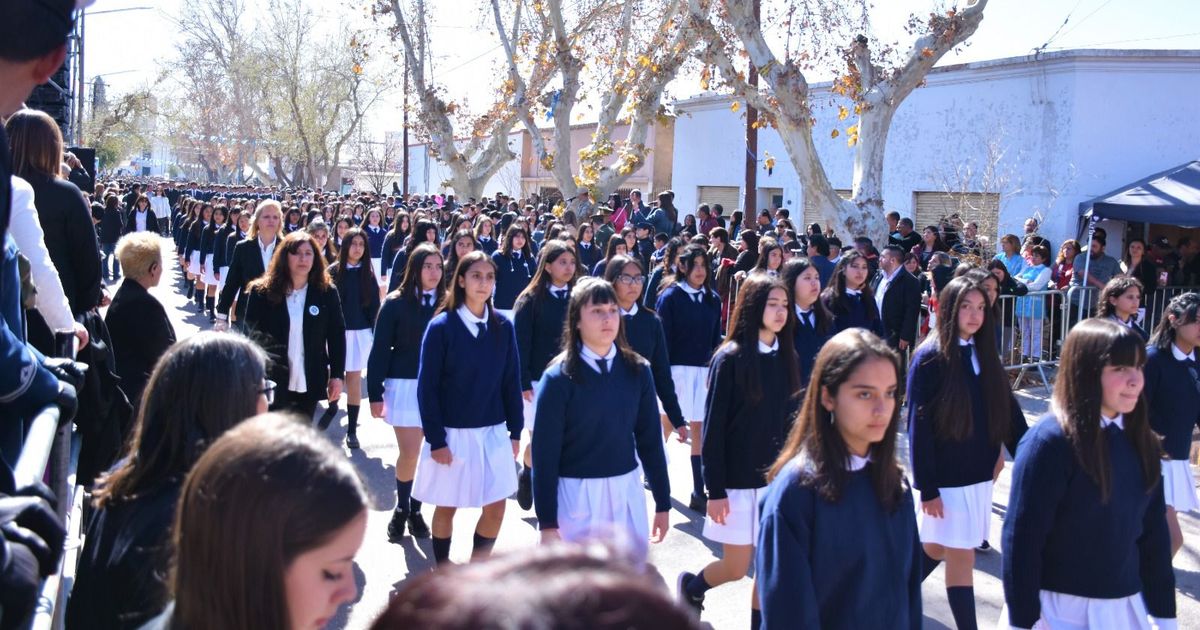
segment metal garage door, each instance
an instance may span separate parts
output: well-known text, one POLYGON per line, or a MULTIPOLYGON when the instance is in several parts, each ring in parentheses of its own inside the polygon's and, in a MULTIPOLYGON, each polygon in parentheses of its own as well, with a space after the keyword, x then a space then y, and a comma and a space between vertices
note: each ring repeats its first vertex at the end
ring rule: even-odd
POLYGON ((979 234, 988 236, 994 239, 998 229, 998 219, 1000 195, 996 193, 959 193, 914 191, 915 229, 919 232, 929 225, 938 225, 943 218, 957 213, 964 224, 975 220, 979 226, 979 234))
MULTIPOLYGON (((698 191, 698 201, 697 208, 702 204, 712 205, 717 203, 721 204, 724 211, 723 215, 728 218, 733 212, 741 208, 740 187, 704 186, 699 186, 698 191)), ((681 218, 684 214, 694 213, 695 209, 680 209, 681 218)))
MULTIPOLYGON (((806 232, 809 225, 815 222, 820 224, 824 230, 826 221, 819 217, 810 195, 804 194, 804 201, 803 225, 798 227, 801 231, 806 232)), ((835 189, 835 192, 843 199, 851 199, 852 191, 848 189, 835 189)), ((839 226, 833 226, 836 231, 839 226)))

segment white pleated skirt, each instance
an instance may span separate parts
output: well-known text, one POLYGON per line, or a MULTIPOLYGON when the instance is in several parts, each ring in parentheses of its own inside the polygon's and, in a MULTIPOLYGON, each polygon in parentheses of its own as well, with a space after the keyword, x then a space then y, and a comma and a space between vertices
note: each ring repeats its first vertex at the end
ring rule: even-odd
POLYGON ((628 473, 614 477, 585 479, 560 477, 558 489, 558 511, 557 518, 560 535, 564 541, 577 542, 598 540, 613 544, 619 549, 631 552, 633 558, 644 561, 648 552, 649 524, 645 493, 641 481, 642 472, 640 465, 628 473))
POLYGON ((388 378, 384 383, 385 420, 393 427, 422 428, 417 397, 417 380, 388 378))
POLYGON ((382 273, 381 259, 377 258, 372 258, 371 262, 374 274, 381 286, 386 286, 382 273))
POLYGON ((670 369, 682 415, 687 422, 703 422, 705 415, 705 403, 708 387, 707 383, 708 367, 672 365, 670 369))
POLYGON ((932 543, 955 549, 973 549, 988 538, 994 483, 990 480, 968 486, 953 488, 938 488, 943 505, 943 518, 934 518, 920 510, 921 502, 916 502, 919 535, 921 543, 932 543))
POLYGON ((706 515, 702 533, 704 537, 712 541, 732 545, 756 545, 759 528, 759 496, 763 488, 757 489, 730 489, 726 490, 730 508, 723 525, 717 523, 706 515))
POLYGON ((534 429, 536 408, 537 399, 540 391, 540 380, 533 382, 532 386, 533 396, 533 401, 523 401, 523 405, 524 427, 532 433, 534 429))
MULTIPOLYGON (((1039 592, 1041 616, 1033 626, 1034 630, 1151 630, 1158 627, 1147 613, 1141 594, 1115 599, 1088 598, 1045 590, 1039 592)), ((1003 609, 996 628, 1006 630, 1010 628, 1007 605, 1003 609)))
POLYGON ((366 370, 369 355, 373 342, 373 331, 369 328, 345 331, 346 345, 345 371, 350 372, 366 370))
POLYGON ((1172 507, 1178 512, 1195 511, 1200 510, 1200 499, 1197 495, 1195 479, 1189 462, 1185 460, 1163 460, 1162 467, 1165 500, 1166 504, 1172 507))
POLYGON ((216 270, 213 265, 214 259, 214 254, 207 254, 204 258, 204 266, 203 281, 205 285, 216 286, 218 280, 215 273, 216 270))
POLYGON ((448 447, 452 455, 452 463, 447 467, 432 460, 429 442, 423 444, 416 474, 412 495, 420 501, 437 506, 464 508, 481 507, 507 498, 517 490, 517 478, 511 443, 505 423, 479 428, 446 428, 448 447))
POLYGON ((199 275, 200 273, 201 259, 200 252, 197 250, 192 252, 189 261, 188 273, 195 275, 199 275))
POLYGON ((217 288, 218 295, 223 289, 225 285, 229 267, 227 266, 223 266, 218 269, 219 275, 217 284, 218 290, 217 288))

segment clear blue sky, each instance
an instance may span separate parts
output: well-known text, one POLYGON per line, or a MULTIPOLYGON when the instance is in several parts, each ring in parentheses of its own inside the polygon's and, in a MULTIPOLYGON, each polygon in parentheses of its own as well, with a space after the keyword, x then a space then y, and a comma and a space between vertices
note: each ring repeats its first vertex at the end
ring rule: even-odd
MULTIPOLYGON (((981 27, 964 48, 941 61, 948 64, 1029 54, 1055 36, 1047 50, 1078 48, 1109 48, 1200 49, 1200 0, 990 0, 981 27)), ((88 17, 85 72, 88 78, 103 75, 113 95, 153 80, 163 62, 172 58, 177 38, 171 19, 186 0, 98 0, 89 10, 96 12, 140 6, 153 8, 88 17)), ((477 12, 461 11, 464 0, 427 0, 434 12, 440 70, 434 73, 455 97, 466 97, 477 107, 485 106, 495 75, 492 68, 502 60, 498 45, 490 33, 472 36, 484 21, 477 12)), ((910 12, 929 12, 937 0, 876 0, 872 20, 880 38, 905 40, 900 27, 910 12)), ((384 104, 371 123, 376 132, 397 128, 394 101, 384 104)), ((701 89, 691 79, 673 87, 673 94, 684 97, 701 89)), ((345 5, 332 0, 320 0, 313 5, 332 8, 345 5)))

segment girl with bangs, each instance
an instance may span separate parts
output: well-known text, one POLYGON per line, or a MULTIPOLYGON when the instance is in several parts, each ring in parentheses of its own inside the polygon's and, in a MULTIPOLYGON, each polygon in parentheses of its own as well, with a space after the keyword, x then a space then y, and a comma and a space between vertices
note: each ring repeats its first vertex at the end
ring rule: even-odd
MULTIPOLYGON (((525 402, 525 426, 532 433, 536 424, 535 408, 538 391, 536 386, 549 362, 562 351, 562 340, 569 296, 578 272, 577 259, 573 248, 560 241, 552 240, 545 243, 540 254, 538 268, 528 285, 517 299, 513 315, 520 358, 522 396, 525 402)), ((524 456, 525 468, 521 471, 517 497, 518 503, 523 510, 532 509, 531 454, 527 447, 524 456)))
POLYGON ((422 337, 428 324, 444 299, 445 285, 441 255, 434 245, 426 243, 415 248, 409 257, 399 289, 389 294, 383 302, 375 327, 374 343, 369 356, 367 376, 369 401, 372 415, 383 419, 393 427, 399 452, 395 468, 397 502, 388 530, 389 541, 398 542, 403 538, 405 525, 414 538, 429 538, 430 531, 421 514, 422 502, 410 496, 423 436, 417 393, 417 380, 422 337))
POLYGON ((866 258, 855 249, 843 253, 833 270, 828 287, 824 289, 821 298, 824 306, 832 315, 832 329, 835 333, 853 327, 863 328, 881 337, 885 337, 881 319, 872 291, 869 286, 869 264, 866 258))
MULTIPOLYGON (((684 572, 678 579, 681 599, 700 612, 708 589, 743 578, 751 565, 759 522, 758 501, 767 482, 763 473, 778 456, 797 410, 796 394, 800 388, 799 372, 792 339, 794 326, 787 291, 780 281, 765 274, 752 274, 742 283, 728 336, 713 356, 709 373, 702 447, 703 476, 708 493, 707 514, 703 531, 704 537, 723 546, 722 557, 695 574, 684 572)), ((752 628, 760 627, 758 597, 751 598, 752 628)))
POLYGON ((1117 276, 1110 280, 1099 294, 1096 318, 1109 319, 1132 330, 1142 339, 1144 343, 1149 341, 1149 335, 1137 322, 1137 318, 1144 292, 1144 287, 1138 279, 1127 276, 1117 276))
POLYGON ((613 287, 602 279, 585 278, 572 290, 566 318, 564 348, 542 374, 536 406, 537 429, 531 447, 535 473, 533 477, 536 511, 543 541, 609 539, 639 561, 645 561, 648 540, 661 543, 669 528, 670 492, 664 448, 660 434, 655 387, 649 364, 625 342, 620 308, 613 287), (644 471, 656 505, 652 529, 649 525, 641 478, 644 471), (613 396, 612 392, 624 392, 631 395, 613 396))
POLYGON ((994 480, 1003 466, 1002 445, 1015 454, 1017 443, 1028 428, 1010 389, 995 346, 994 321, 984 289, 968 277, 952 279, 939 294, 937 331, 918 347, 911 361, 907 384, 912 475, 922 499, 918 519, 920 538, 924 546, 923 575, 928 576, 942 559, 946 560, 946 593, 958 629, 977 628, 973 582, 975 548, 988 537, 994 480))
POLYGON ((920 560, 912 493, 896 460, 896 437, 899 426, 899 357, 879 337, 858 328, 837 333, 819 352, 802 407, 778 457, 768 472, 755 558, 756 592, 761 606, 762 630, 897 628, 916 630, 922 627, 920 560))
POLYGON ((831 321, 832 317, 820 300, 821 288, 819 271, 806 256, 789 260, 783 265, 781 274, 783 284, 789 292, 789 298, 796 316, 794 339, 800 375, 800 388, 807 388, 818 353, 830 336, 831 321))
POLYGON ((1007 608, 1000 621, 1014 628, 1068 628, 1115 629, 1176 627, 1175 581, 1161 475, 1161 448, 1149 422, 1143 391, 1146 354, 1140 337, 1126 326, 1094 317, 1072 327, 1064 342, 1050 411, 1024 437, 1014 467, 1009 504, 1003 530, 1002 574, 1007 608))
MULTIPOLYGON (((345 378, 347 401, 347 430, 345 438, 346 446, 351 449, 358 449, 360 445, 357 436, 358 417, 360 412, 362 392, 362 371, 366 369, 373 342, 372 330, 380 307, 378 283, 373 272, 367 234, 359 228, 352 228, 344 234, 337 262, 329 267, 329 273, 338 292, 345 324, 346 351, 345 378)), ((338 401, 332 401, 327 408, 319 426, 323 429, 337 412, 338 401)))

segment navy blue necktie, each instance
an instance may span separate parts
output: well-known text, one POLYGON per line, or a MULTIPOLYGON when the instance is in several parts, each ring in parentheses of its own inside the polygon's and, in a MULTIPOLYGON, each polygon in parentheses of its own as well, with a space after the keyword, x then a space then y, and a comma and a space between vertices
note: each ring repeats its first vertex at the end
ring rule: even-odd
POLYGON ((422 299, 422 305, 425 307, 431 307, 433 304, 433 296, 429 294, 423 294, 422 299))
POLYGON ((609 373, 608 360, 604 358, 600 358, 597 362, 599 369, 601 375, 606 375, 609 373))
POLYGON ((482 337, 486 334, 487 330, 487 325, 483 322, 476 322, 477 327, 478 331, 478 337, 482 337))

